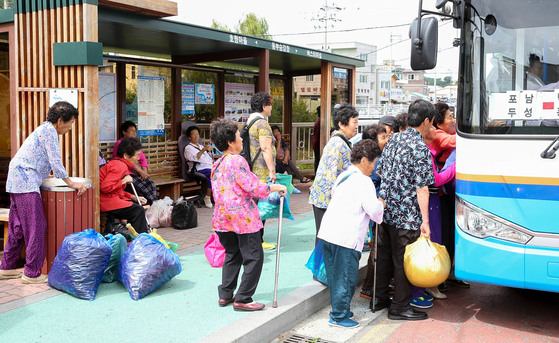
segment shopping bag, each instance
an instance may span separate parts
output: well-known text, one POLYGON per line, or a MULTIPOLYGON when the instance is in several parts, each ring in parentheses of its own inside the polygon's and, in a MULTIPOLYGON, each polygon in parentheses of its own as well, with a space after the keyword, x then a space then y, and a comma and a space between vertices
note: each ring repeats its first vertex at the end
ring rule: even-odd
MULTIPOLYGON (((273 192, 267 197, 259 200, 258 205, 261 220, 265 220, 275 218, 279 218, 280 200, 280 196, 278 192, 273 192)), ((276 183, 286 186, 287 190, 287 194, 285 194, 283 213, 283 218, 294 220, 294 218, 290 210, 289 203, 290 199, 290 195, 293 191, 294 188, 292 184, 292 176, 284 174, 276 174, 276 183)))
POLYGON ((204 247, 204 252, 207 259, 211 266, 215 268, 219 268, 223 266, 224 261, 225 257, 225 251, 224 247, 220 243, 218 235, 214 232, 209 238, 204 247))
POLYGON ((417 241, 406 246, 404 257, 404 267, 405 273, 410 283, 415 286, 425 288, 435 287, 444 282, 448 277, 450 272, 451 264, 448 252, 444 246, 433 242, 424 236, 420 236, 417 241))
POLYGON ((323 241, 319 240, 308 261, 305 265, 312 273, 318 281, 324 284, 324 285, 328 285, 325 266, 323 257, 322 246, 322 242, 323 241))
POLYGON ((60 247, 55 258, 50 272, 48 276, 48 286, 61 290, 81 299, 94 300, 97 291, 111 256, 112 248, 103 236, 92 229, 87 229, 81 232, 71 234, 66 237, 60 247))

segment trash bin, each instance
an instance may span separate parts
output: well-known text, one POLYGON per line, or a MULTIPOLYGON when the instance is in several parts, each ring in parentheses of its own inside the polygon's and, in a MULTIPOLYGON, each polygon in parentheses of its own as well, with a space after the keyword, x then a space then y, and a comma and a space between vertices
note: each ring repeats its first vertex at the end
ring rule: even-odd
POLYGON ((75 177, 70 177, 71 181, 83 183, 87 188, 86 192, 82 196, 77 196, 77 191, 71 188, 61 179, 53 178, 49 178, 44 181, 40 187, 45 216, 47 221, 46 262, 43 266, 42 273, 47 275, 50 270, 56 254, 64 239, 68 235, 76 232, 80 232, 88 228, 94 228, 94 188, 90 179, 75 177))

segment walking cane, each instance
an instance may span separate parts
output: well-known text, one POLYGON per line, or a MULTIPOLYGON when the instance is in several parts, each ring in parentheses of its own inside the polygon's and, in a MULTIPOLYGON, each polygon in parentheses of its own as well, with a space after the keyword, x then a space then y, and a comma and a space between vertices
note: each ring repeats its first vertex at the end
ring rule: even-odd
MULTIPOLYGON (((138 195, 134 186, 133 183, 130 183, 131 186, 133 190, 134 194, 136 197, 138 204, 143 207, 143 205, 142 205, 138 195)), ((148 232, 152 232, 152 230, 151 226, 147 217, 147 213, 146 215, 144 211, 144 213, 145 217, 148 228, 148 232)))
POLYGON ((373 304, 372 308, 372 312, 375 313, 376 297, 376 283, 377 263, 377 254, 378 234, 378 225, 379 224, 375 223, 375 233, 373 239, 374 239, 374 243, 373 268, 374 268, 373 275, 373 298, 372 300, 373 304))
POLYGON ((278 285, 279 267, 280 255, 281 233, 283 217, 284 199, 286 197, 282 196, 280 198, 280 204, 278 224, 278 234, 276 252, 276 262, 275 275, 274 294, 274 298, 272 304, 272 308, 277 308, 277 291, 278 285))

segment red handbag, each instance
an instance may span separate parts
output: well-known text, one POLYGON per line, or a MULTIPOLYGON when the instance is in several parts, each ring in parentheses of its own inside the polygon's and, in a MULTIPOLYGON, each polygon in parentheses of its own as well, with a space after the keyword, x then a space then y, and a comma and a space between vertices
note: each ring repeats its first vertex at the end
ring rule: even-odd
POLYGON ((212 267, 217 268, 222 267, 224 262, 225 256, 225 249, 221 244, 218 237, 217 233, 213 233, 209 238, 204 247, 205 256, 212 267))

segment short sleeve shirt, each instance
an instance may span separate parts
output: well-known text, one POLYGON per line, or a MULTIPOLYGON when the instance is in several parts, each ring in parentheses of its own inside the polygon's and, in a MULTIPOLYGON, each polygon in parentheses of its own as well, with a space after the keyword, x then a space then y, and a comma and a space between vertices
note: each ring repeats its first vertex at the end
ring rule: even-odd
MULTIPOLYGON (((270 137, 272 140, 272 160, 275 164, 276 154, 276 149, 273 134, 270 126, 267 120, 258 120, 255 124, 251 126, 249 131, 250 139, 250 149, 251 159, 254 159, 260 148, 260 144, 259 139, 263 137, 270 137)), ((263 154, 261 152, 253 165, 252 172, 258 177, 261 182, 267 183, 269 175, 269 170, 266 164, 263 154)), ((248 119, 255 120, 258 118, 264 118, 260 115, 253 115, 248 119)))
POLYGON ((384 149, 376 172, 382 176, 382 180, 379 195, 386 202, 386 208, 384 214, 384 221, 401 229, 416 230, 420 229, 422 219, 417 196, 417 189, 427 186, 435 182, 431 160, 430 151, 419 132, 411 127, 405 131, 391 136, 384 149))

